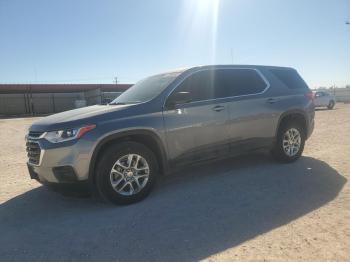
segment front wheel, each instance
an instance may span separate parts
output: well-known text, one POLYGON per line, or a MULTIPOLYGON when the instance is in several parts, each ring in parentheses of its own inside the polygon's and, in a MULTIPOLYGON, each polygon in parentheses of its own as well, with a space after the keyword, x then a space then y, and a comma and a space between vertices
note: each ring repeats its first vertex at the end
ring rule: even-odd
POLYGON ((107 149, 99 160, 96 171, 96 184, 98 191, 103 198, 117 204, 129 204, 137 202, 145 198, 150 192, 155 182, 158 170, 157 162, 153 152, 143 145, 135 142, 121 142, 123 143, 113 145, 107 149))
POLYGON ((277 161, 288 163, 293 162, 297 160, 301 155, 303 151, 305 142, 305 133, 303 129, 299 123, 295 122, 291 122, 282 125, 279 131, 277 136, 277 140, 273 149, 272 150, 272 154, 277 161))

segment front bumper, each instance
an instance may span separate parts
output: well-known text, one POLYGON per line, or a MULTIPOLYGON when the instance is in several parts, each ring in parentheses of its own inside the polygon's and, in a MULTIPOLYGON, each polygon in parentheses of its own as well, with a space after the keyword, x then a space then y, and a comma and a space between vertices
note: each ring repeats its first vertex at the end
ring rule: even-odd
POLYGON ((37 164, 30 161, 27 163, 30 176, 35 179, 44 184, 51 183, 74 183, 88 180, 89 168, 94 143, 92 141, 81 139, 77 141, 71 141, 57 144, 53 144, 43 139, 36 140, 28 140, 27 142, 39 144, 40 150, 40 160, 37 164))

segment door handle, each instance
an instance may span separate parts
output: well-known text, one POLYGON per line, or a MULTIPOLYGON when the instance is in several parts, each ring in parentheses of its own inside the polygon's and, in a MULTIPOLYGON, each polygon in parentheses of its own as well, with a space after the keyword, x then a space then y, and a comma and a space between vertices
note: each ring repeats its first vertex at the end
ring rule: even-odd
POLYGON ((225 107, 220 105, 218 105, 214 107, 211 109, 217 112, 219 112, 225 109, 225 107))
POLYGON ((275 98, 269 98, 269 100, 268 98, 266 102, 270 104, 273 104, 277 102, 279 100, 275 98))

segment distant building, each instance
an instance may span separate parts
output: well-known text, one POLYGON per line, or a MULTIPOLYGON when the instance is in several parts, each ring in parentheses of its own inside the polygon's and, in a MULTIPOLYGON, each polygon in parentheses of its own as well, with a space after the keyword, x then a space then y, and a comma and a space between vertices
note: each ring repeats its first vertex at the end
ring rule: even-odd
POLYGON ((30 93, 63 93, 80 92, 84 92, 99 89, 103 92, 123 92, 129 88, 132 84, 0 84, 0 94, 7 94, 30 93))
POLYGON ((117 97, 131 86, 130 84, 0 84, 0 116, 17 115, 33 115, 52 114, 80 107, 98 104, 107 104, 117 97))

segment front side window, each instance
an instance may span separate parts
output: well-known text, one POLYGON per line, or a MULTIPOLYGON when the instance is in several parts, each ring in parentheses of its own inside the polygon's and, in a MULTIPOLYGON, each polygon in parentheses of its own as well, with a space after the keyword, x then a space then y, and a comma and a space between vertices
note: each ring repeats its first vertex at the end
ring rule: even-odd
POLYGON ((215 92, 213 83, 211 75, 209 71, 201 71, 192 75, 184 80, 176 90, 176 92, 189 93, 189 95, 191 102, 201 101, 205 100, 209 100, 215 98, 215 92))

